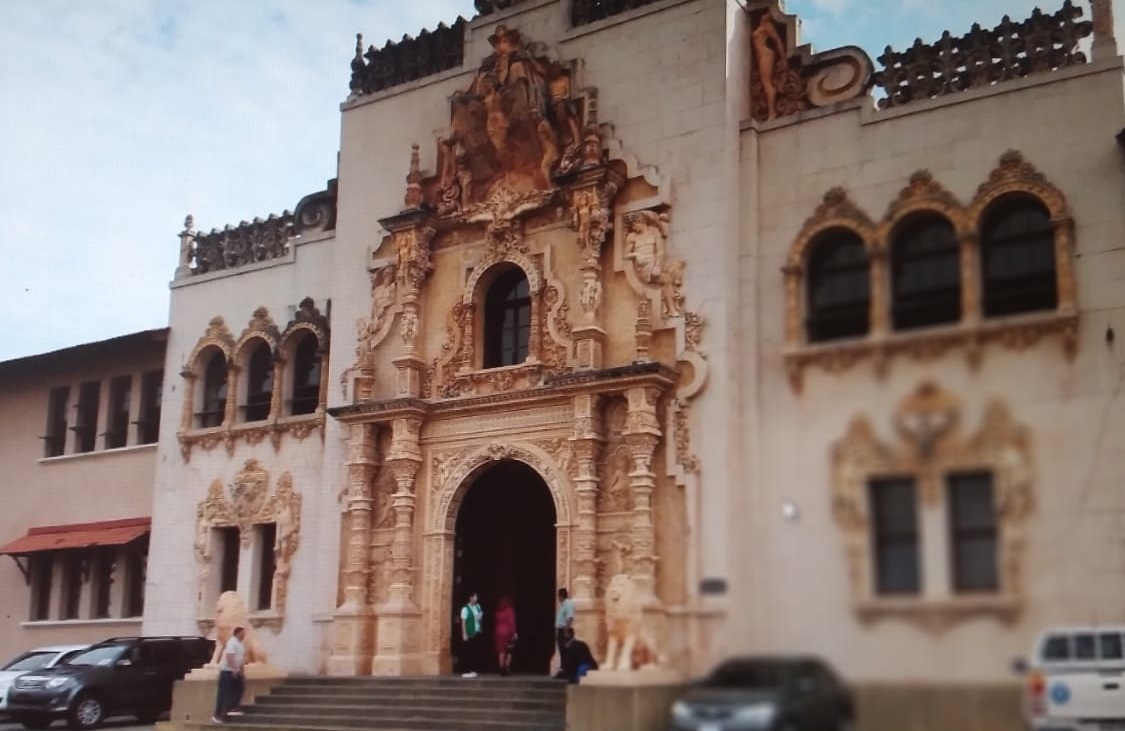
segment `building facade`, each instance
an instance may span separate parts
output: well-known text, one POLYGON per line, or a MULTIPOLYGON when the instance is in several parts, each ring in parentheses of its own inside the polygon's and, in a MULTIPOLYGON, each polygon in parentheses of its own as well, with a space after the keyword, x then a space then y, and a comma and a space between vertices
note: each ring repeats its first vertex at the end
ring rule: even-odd
POLYGON ((0 553, 8 557, 0 571, 0 622, 0 656, 5 658, 39 646, 91 642, 110 636, 139 633, 143 617, 153 482, 155 475, 167 330, 162 328, 0 363, 3 385, 0 395, 4 417, 0 430, 0 446, 5 472, 5 497, 0 526, 0 553))
POLYGON ((1095 1, 1089 21, 1072 7, 880 58, 881 70, 858 47, 812 53, 778 3, 681 0, 623 4, 533 0, 478 5, 479 16, 379 49, 357 42, 349 97, 343 104, 338 177, 283 215, 205 234, 186 223, 172 293, 167 386, 153 510, 154 543, 144 627, 149 633, 209 630, 222 592, 240 594, 271 661, 290 669, 337 674, 443 673, 456 664, 455 614, 470 592, 516 602, 528 671, 547 671, 553 588, 566 585, 577 602, 579 632, 604 647, 603 611, 622 590, 640 599, 656 657, 690 674, 732 651, 818 651, 859 682, 1007 682, 1009 664, 1046 622, 1121 619, 1121 560, 1097 557, 1115 543, 1106 511, 1121 464, 1120 354, 1113 328, 1122 311, 1122 79, 1108 3, 1095 1))

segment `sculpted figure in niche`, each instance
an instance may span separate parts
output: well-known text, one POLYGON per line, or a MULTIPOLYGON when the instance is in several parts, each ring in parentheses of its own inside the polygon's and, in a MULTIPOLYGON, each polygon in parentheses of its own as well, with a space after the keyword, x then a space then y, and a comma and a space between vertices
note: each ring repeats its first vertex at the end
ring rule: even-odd
POLYGON ((661 297, 663 313, 667 317, 673 317, 682 313, 682 309, 684 297, 682 291, 685 262, 677 259, 667 261, 660 277, 661 287, 661 297))
POLYGON ((606 670, 628 671, 657 665, 659 661, 655 643, 645 624, 641 600, 631 577, 626 574, 618 574, 612 578, 605 594, 605 621, 608 638, 608 645, 604 666, 606 670))
POLYGON ((662 266, 665 253, 665 243, 669 218, 666 212, 659 214, 654 211, 646 210, 629 214, 626 218, 626 257, 633 260, 637 273, 645 283, 656 284, 662 276, 662 266))
POLYGON ((768 12, 761 15, 757 24, 751 34, 752 43, 758 76, 764 92, 767 108, 767 120, 773 120, 777 115, 777 60, 785 56, 786 46, 768 12))
POLYGON ((217 666, 222 656, 223 649, 237 627, 242 627, 246 630, 243 642, 246 649, 246 664, 266 662, 266 656, 257 640, 253 628, 249 623, 249 613, 246 603, 236 591, 226 591, 221 594, 217 602, 215 618, 216 636, 215 650, 210 665, 217 666))
POLYGON ((627 447, 623 445, 617 445, 607 455, 605 473, 606 477, 605 488, 599 493, 600 503, 599 512, 624 512, 630 509, 629 502, 629 480, 628 476, 630 457, 627 447))
POLYGON ((375 486, 375 503, 374 526, 377 529, 393 528, 395 522, 393 510, 393 496, 396 490, 396 484, 390 472, 386 472, 377 479, 375 486))

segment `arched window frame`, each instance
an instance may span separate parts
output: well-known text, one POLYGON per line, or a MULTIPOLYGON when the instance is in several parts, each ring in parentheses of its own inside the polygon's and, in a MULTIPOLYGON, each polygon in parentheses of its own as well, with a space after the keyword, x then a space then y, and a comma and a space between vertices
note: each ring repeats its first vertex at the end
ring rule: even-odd
POLYGON ((237 347, 237 356, 238 379, 237 413, 239 423, 258 423, 270 420, 276 415, 275 402, 275 394, 279 372, 276 348, 264 337, 256 334, 250 336, 237 347), (252 418, 252 412, 250 381, 253 375, 253 361, 261 353, 265 354, 269 386, 263 393, 268 394, 268 400, 264 414, 258 418, 252 418))
POLYGON ((805 267, 806 279, 803 303, 806 312, 803 322, 806 339, 811 343, 834 343, 848 340, 865 338, 870 334, 872 322, 871 301, 871 258, 866 244, 861 236, 850 228, 836 227, 822 230, 813 240, 808 250, 805 267), (862 332, 825 337, 814 337, 813 322, 818 314, 813 307, 814 287, 825 273, 813 264, 819 255, 830 249, 838 250, 842 244, 858 246, 863 258, 849 269, 862 270, 866 277, 866 301, 864 307, 862 332))
POLYGON ((870 311, 868 335, 885 331, 885 320, 882 316, 886 297, 883 280, 878 275, 883 255, 876 245, 876 228, 867 214, 853 202, 842 188, 833 188, 826 193, 821 204, 804 225, 790 249, 784 269, 786 285, 786 342, 791 349, 807 345, 820 346, 836 346, 849 341, 841 340, 810 344, 805 325, 808 315, 807 266, 812 249, 825 235, 837 230, 845 229, 855 234, 864 244, 871 270, 870 283, 870 311))
MULTIPOLYGON (((1074 316, 1077 311, 1077 294, 1073 263, 1074 245, 1074 222, 1065 196, 1016 150, 1009 150, 1001 158, 998 166, 992 170, 988 180, 981 184, 967 212, 967 216, 976 234, 975 238, 978 243, 989 216, 998 204, 1013 197, 1023 197, 1039 203, 1047 210, 1054 234, 1054 245, 1057 303, 1056 314, 1063 316, 1074 316)), ((978 275, 983 286, 982 263, 977 263, 978 275)), ((978 299, 983 303, 983 291, 978 299)))
POLYGON ((956 223, 942 212, 928 210, 923 208, 899 220, 887 237, 888 264, 886 274, 888 278, 889 306, 887 314, 890 330, 896 333, 908 334, 921 330, 953 327, 965 321, 966 308, 964 261, 967 255, 965 237, 958 232, 956 223), (896 317, 902 304, 897 298, 896 285, 897 267, 907 259, 902 248, 915 241, 911 235, 946 223, 952 241, 951 252, 955 264, 957 295, 955 299, 957 306, 957 316, 950 319, 921 325, 902 326, 896 323, 896 317))
POLYGON ((234 366, 231 380, 237 387, 233 399, 242 415, 241 423, 257 423, 276 419, 279 413, 280 385, 284 363, 278 358, 281 335, 265 307, 259 307, 254 312, 252 318, 234 346, 234 366), (248 422, 244 419, 247 397, 250 359, 260 342, 264 342, 269 349, 273 371, 270 406, 265 419, 248 422))
MULTIPOLYGON (((934 180, 930 171, 920 170, 912 174, 908 184, 891 204, 879 226, 877 236, 884 244, 888 260, 879 276, 885 280, 887 300, 883 314, 886 329, 893 329, 893 260, 896 237, 923 216, 940 216, 949 222, 957 243, 959 258, 960 300, 960 319, 933 327, 954 327, 959 324, 974 321, 979 310, 979 286, 977 282, 977 262, 974 231, 964 214, 964 209, 955 196, 934 180)), ((907 335, 911 330, 902 330, 907 335)))
POLYGON ((222 317, 215 317, 210 322, 206 332, 193 349, 181 374, 185 381, 184 400, 181 417, 181 434, 203 427, 196 426, 196 413, 201 409, 206 369, 211 357, 210 351, 215 350, 222 354, 226 362, 228 370, 227 397, 222 424, 229 424, 232 414, 233 404, 229 378, 230 368, 233 361, 234 340, 222 317))
MULTIPOLYGON (((531 332, 534 328, 534 312, 530 281, 523 269, 513 266, 498 267, 484 292, 479 305, 481 338, 480 360, 482 369, 489 369, 522 366, 532 354, 531 332), (504 332, 504 323, 493 321, 492 306, 499 307, 501 316, 511 310, 518 313, 526 307, 528 322, 528 341, 522 358, 518 358, 519 348, 516 344, 517 358, 512 363, 498 362, 503 360, 501 355, 492 351, 502 349, 502 340, 504 332), (522 284, 526 289, 526 295, 513 301, 512 296, 522 284), (503 301, 492 302, 493 298, 503 296, 503 301), (501 339, 496 343, 491 342, 495 338, 501 339), (502 292, 497 289, 501 286, 505 287, 502 292)), ((516 325, 517 333, 520 326, 516 325)))
POLYGON ((327 371, 328 365, 327 352, 322 339, 316 328, 305 325, 298 325, 287 330, 281 344, 281 358, 284 363, 284 377, 282 383, 282 413, 283 417, 296 416, 304 416, 323 410, 325 406, 327 371), (315 344, 314 356, 319 362, 319 375, 315 407, 311 411, 299 414, 294 414, 294 404, 297 399, 296 393, 297 383, 298 351, 303 344, 309 341, 315 344))

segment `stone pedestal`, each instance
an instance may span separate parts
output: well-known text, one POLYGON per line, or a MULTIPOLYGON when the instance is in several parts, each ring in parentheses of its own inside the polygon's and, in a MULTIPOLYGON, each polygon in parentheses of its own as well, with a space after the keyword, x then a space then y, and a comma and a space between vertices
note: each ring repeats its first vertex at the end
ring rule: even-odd
POLYGON ((334 618, 333 627, 334 636, 331 654, 327 663, 327 675, 332 676, 349 676, 366 675, 371 672, 372 652, 372 637, 374 626, 373 612, 366 609, 350 609, 342 606, 334 618))
MULTIPOLYGON (((174 683, 172 706, 169 720, 171 724, 209 724, 214 712, 218 683, 219 669, 213 665, 192 670, 185 678, 174 683)), ((246 689, 242 702, 243 706, 253 705, 258 697, 264 695, 286 678, 287 672, 262 662, 246 665, 246 689)))
POLYGON ((678 674, 671 670, 655 669, 635 671, 592 671, 583 678, 581 684, 569 686, 567 697, 567 728, 585 731, 666 731, 672 705, 682 694, 685 684, 678 674))
POLYGON ((370 674, 377 676, 399 676, 423 674, 425 662, 416 650, 417 640, 421 635, 421 612, 414 606, 391 605, 377 608, 376 625, 376 649, 370 674))
POLYGON ((603 367, 604 362, 607 334, 603 329, 595 325, 581 325, 573 329, 573 337, 575 345, 575 353, 576 365, 578 369, 596 370, 603 367))

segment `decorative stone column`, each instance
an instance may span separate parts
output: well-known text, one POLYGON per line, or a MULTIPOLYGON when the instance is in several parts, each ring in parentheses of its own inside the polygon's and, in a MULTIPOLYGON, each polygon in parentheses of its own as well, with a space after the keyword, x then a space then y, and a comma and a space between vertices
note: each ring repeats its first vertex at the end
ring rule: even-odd
POLYGON ((185 278, 191 275, 191 265, 193 253, 193 245, 195 240, 194 219, 192 215, 188 214, 185 219, 184 224, 184 229, 180 234, 180 250, 179 263, 174 275, 177 280, 185 278))
POLYGON ((344 602, 337 610, 333 625, 333 647, 328 663, 328 675, 365 675, 371 671, 373 628, 373 613, 368 594, 368 578, 370 573, 369 548, 371 540, 372 484, 378 465, 378 459, 375 426, 368 424, 351 424, 349 438, 348 485, 346 490, 348 535, 342 578, 344 585, 344 602))
POLYGON ((573 457, 577 513, 571 536, 571 563, 572 567, 571 590, 576 610, 576 632, 594 647, 602 647, 600 627, 601 606, 596 595, 597 565, 597 495, 599 478, 597 470, 598 460, 603 442, 600 413, 601 397, 593 393, 574 396, 575 433, 570 440, 573 457))
POLYGON ((430 213, 423 206, 421 194, 418 146, 412 148, 410 171, 407 177, 408 186, 404 202, 407 207, 398 215, 380 220, 380 224, 391 233, 396 261, 396 282, 401 309, 399 327, 403 345, 402 355, 391 360, 398 372, 398 396, 421 397, 426 365, 418 353, 417 342, 420 330, 420 297, 422 284, 432 268, 430 242, 437 231, 429 225, 430 213))
POLYGON ((395 479, 397 489, 391 502, 396 520, 390 554, 390 583, 387 602, 376 608, 377 621, 376 648, 372 671, 373 675, 401 675, 418 672, 418 654, 420 650, 421 614, 415 599, 414 517, 416 500, 416 478, 422 463, 419 439, 423 420, 419 415, 393 419, 391 446, 385 463, 395 479))
POLYGON ((658 558, 655 552, 655 528, 653 512, 653 494, 655 487, 655 475, 652 464, 656 448, 662 436, 656 409, 661 390, 650 386, 640 386, 626 390, 628 408, 624 438, 632 456, 632 469, 629 475, 633 510, 631 533, 632 547, 630 573, 643 602, 650 605, 659 603, 655 594, 656 564, 658 558))

